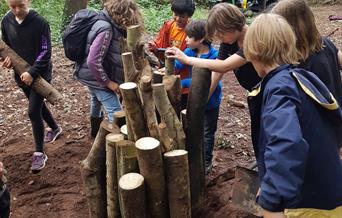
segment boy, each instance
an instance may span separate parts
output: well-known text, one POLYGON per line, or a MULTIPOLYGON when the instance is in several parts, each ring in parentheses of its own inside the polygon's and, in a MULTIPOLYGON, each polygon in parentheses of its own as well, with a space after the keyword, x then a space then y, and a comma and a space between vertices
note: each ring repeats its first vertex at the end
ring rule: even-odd
MULTIPOLYGON (((212 95, 209 98, 207 105, 205 109, 204 122, 204 139, 205 161, 205 173, 208 174, 211 170, 212 166, 213 150, 215 138, 215 133, 217 129, 217 123, 219 112, 219 108, 222 96, 221 92, 222 86, 220 81, 212 95)), ((186 26, 185 31, 187 35, 186 40, 187 47, 184 52, 187 56, 192 57, 197 57, 207 59, 215 59, 217 56, 217 50, 211 46, 211 42, 205 38, 206 34, 205 28, 206 22, 202 20, 192 21, 186 26)), ((178 70, 187 69, 191 75, 192 67, 187 66, 176 60, 175 63, 175 69, 178 70)), ((190 88, 191 78, 188 78, 181 81, 182 88, 190 88)), ((182 99, 182 107, 186 109, 186 103, 187 99, 182 99)))
POLYGON ((340 160, 336 130, 342 123, 342 112, 337 102, 326 86, 312 73, 299 68, 293 68, 290 64, 296 64, 299 57, 296 47, 296 37, 289 24, 281 16, 273 14, 262 14, 254 20, 246 34, 244 44, 244 53, 246 57, 253 65, 262 79, 261 83, 249 94, 248 102, 250 106, 251 117, 253 132, 253 145, 258 164, 260 183, 260 190, 257 201, 264 210, 264 217, 342 217, 342 166, 340 160))

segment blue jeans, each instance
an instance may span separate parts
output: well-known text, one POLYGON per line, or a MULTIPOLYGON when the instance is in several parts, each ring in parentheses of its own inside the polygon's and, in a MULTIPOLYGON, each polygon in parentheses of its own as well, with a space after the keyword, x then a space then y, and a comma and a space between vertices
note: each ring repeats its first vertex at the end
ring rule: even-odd
POLYGON ((208 110, 206 110, 204 116, 204 143, 205 157, 205 161, 206 163, 210 163, 212 160, 213 156, 212 154, 214 146, 215 137, 215 133, 217 129, 217 124, 219 112, 219 107, 208 110))
POLYGON ((102 117, 103 115, 102 111, 101 110, 101 104, 107 115, 109 122, 113 122, 113 113, 121 110, 121 107, 117 94, 111 91, 103 90, 89 87, 91 98, 91 110, 90 108, 91 117, 102 117))

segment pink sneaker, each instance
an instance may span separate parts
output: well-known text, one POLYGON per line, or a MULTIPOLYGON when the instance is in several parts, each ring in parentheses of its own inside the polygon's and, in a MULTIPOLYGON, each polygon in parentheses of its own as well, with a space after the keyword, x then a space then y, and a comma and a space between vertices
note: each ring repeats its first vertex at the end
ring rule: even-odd
POLYGON ((34 152, 33 156, 32 157, 32 162, 31 169, 32 173, 37 173, 41 171, 45 166, 46 162, 48 159, 47 155, 41 152, 34 152))
POLYGON ((44 138, 44 142, 47 143, 51 143, 55 141, 59 136, 62 132, 62 128, 60 127, 59 127, 55 130, 50 129, 52 128, 48 128, 48 130, 44 138))

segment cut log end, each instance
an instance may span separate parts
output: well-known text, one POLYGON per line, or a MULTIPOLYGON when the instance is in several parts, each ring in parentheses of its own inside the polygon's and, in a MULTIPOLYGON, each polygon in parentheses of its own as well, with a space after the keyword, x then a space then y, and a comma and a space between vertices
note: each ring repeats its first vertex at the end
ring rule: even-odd
POLYGON ((127 30, 136 29, 136 28, 140 28, 140 25, 132 25, 128 27, 127 26, 127 30))
POLYGON ((128 134, 127 129, 127 125, 123 125, 120 129, 120 132, 125 135, 127 135, 128 134))
POLYGON ((118 142, 119 141, 124 140, 124 136, 123 134, 119 134, 111 133, 106 136, 106 141, 114 142, 118 142))
POLYGON ((119 89, 128 90, 133 89, 137 87, 137 84, 133 82, 128 82, 124 83, 119 86, 121 88, 119 89))
POLYGON ((160 143, 157 139, 150 137, 143 137, 136 141, 136 144, 135 144, 138 149, 143 150, 152 150, 159 146, 160 144, 160 143))
POLYGON ((137 173, 129 173, 122 176, 119 181, 119 185, 121 189, 126 190, 132 190, 137 188, 141 186, 144 182, 144 177, 141 175, 137 173))
POLYGON ((120 55, 125 56, 129 56, 127 55, 131 56, 132 54, 132 52, 125 52, 120 55))
POLYGON ((164 153, 164 156, 167 157, 171 157, 180 156, 187 155, 188 152, 186 150, 182 150, 180 149, 178 150, 174 150, 164 153))

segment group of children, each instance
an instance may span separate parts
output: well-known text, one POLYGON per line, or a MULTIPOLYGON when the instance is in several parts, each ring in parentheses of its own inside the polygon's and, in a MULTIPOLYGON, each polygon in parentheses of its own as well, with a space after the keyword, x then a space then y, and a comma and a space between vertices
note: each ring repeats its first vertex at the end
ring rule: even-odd
MULTIPOLYGON (((313 13, 304 0, 281 0, 266 14, 261 14, 248 27, 245 17, 236 6, 226 3, 217 4, 210 11, 207 21, 198 20, 188 21, 196 9, 193 0, 174 0, 171 4, 174 20, 166 21, 156 39, 148 44, 149 50, 156 53, 159 48, 168 48, 166 52, 168 57, 177 59, 175 66, 182 79, 183 96, 186 104, 187 89, 191 82, 191 66, 207 68, 212 70, 212 81, 209 93, 208 103, 205 109, 204 142, 206 173, 211 170, 212 154, 221 98, 221 79, 224 73, 233 72, 241 86, 249 91, 248 102, 251 118, 252 140, 258 167, 260 186, 257 201, 264 210, 264 217, 318 217, 323 216, 342 217, 342 166, 338 150, 342 144, 342 112, 339 105, 342 105, 342 88, 340 71, 342 67, 342 54, 330 40, 320 35, 316 27, 313 13), (218 52, 213 47, 210 40, 219 40, 221 44, 218 52)), ((52 76, 50 29, 45 19, 29 8, 29 0, 6 0, 11 10, 3 18, 1 24, 2 39, 31 66, 27 72, 21 72, 21 76, 15 76, 17 83, 29 100, 29 116, 31 121, 36 148, 33 157, 31 171, 38 172, 44 167, 47 157, 43 150, 43 144, 54 141, 62 132, 62 128, 56 123, 41 96, 32 89, 30 85, 39 75, 50 83, 52 76), (50 128, 44 139, 44 119, 50 128)), ((103 9, 98 15, 103 17, 94 24, 88 35, 86 52, 87 59, 76 65, 75 78, 88 87, 91 97, 91 123, 92 135, 95 136, 103 116, 101 105, 111 122, 114 111, 122 109, 117 94, 119 84, 123 82, 123 77, 119 39, 126 36, 127 26, 141 22, 141 15, 135 2, 131 0, 106 0, 103 9)), ((11 60, 5 57, 2 66, 7 68, 11 67, 11 60)), ((2 174, 2 166, 0 162, 0 174, 2 174)))

